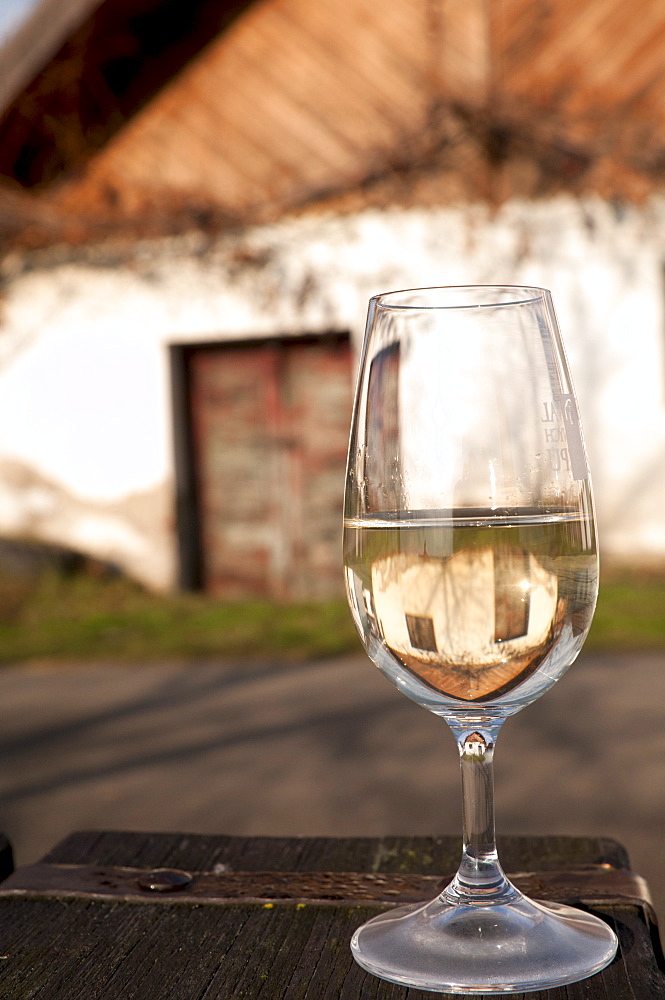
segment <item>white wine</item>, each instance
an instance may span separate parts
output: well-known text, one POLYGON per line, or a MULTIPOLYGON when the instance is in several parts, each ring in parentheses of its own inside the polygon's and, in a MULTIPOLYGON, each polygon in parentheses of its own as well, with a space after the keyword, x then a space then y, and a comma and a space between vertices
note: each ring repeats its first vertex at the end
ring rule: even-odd
POLYGON ((590 624, 596 602, 598 565, 592 520, 576 511, 519 509, 499 512, 464 510, 442 515, 429 511, 380 514, 345 520, 344 550, 348 589, 356 623, 366 644, 377 641, 389 654, 397 670, 405 670, 437 693, 465 703, 498 701, 548 665, 548 657, 557 646, 565 644, 569 664, 578 652, 590 624))

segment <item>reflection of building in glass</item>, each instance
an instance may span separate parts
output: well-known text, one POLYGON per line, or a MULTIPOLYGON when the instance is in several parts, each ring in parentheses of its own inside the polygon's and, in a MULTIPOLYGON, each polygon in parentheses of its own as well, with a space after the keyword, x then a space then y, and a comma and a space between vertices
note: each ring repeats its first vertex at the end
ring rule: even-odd
POLYGON ((575 571, 574 566, 562 568, 559 573, 560 587, 565 588, 567 592, 571 593, 571 625, 573 636, 583 635, 589 627, 594 613, 597 582, 595 575, 591 574, 584 576, 575 571))
POLYGON ((365 481, 370 509, 389 509, 400 506, 399 442, 399 404, 398 381, 400 358, 400 344, 396 342, 381 349, 372 360, 369 374, 366 435, 365 481))
POLYGON ((547 643, 557 614, 557 579, 534 556, 521 550, 498 551, 489 547, 476 550, 461 550, 446 558, 404 552, 376 559, 371 566, 373 605, 380 636, 405 665, 438 690, 466 700, 482 698, 513 685, 538 664, 541 652, 547 643))
POLYGON ((493 747, 492 743, 488 744, 480 733, 475 732, 466 737, 463 746, 463 752, 467 755, 480 757, 484 756, 487 750, 493 747))

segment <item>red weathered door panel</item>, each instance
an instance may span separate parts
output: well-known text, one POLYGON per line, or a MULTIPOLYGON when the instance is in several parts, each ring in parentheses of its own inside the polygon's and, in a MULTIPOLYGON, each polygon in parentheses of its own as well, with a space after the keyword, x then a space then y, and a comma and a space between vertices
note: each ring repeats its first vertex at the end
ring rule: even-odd
POLYGON ((203 347, 192 352, 189 364, 189 391, 204 589, 221 596, 265 595, 282 599, 321 599, 341 593, 341 512, 344 470, 351 405, 351 353, 348 338, 333 336, 203 347))

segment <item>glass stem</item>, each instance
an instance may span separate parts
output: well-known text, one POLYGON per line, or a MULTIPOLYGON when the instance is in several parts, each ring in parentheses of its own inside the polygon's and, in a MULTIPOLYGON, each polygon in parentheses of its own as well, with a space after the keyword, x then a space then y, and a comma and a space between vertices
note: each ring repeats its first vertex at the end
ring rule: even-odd
POLYGON ((494 745, 502 722, 486 727, 470 729, 448 720, 456 740, 460 754, 463 812, 463 854, 457 874, 444 893, 444 897, 451 903, 485 903, 495 905, 509 902, 518 897, 519 893, 506 877, 499 862, 495 837, 493 764, 494 745))

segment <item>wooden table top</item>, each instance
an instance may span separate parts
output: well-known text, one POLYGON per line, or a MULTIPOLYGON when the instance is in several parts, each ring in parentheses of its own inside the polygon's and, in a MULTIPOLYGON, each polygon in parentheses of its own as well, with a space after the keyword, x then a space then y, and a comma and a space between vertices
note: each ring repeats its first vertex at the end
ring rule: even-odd
MULTIPOLYGON (((368 976, 350 957, 349 942, 354 929, 371 916, 396 903, 432 897, 454 872, 461 851, 458 837, 317 838, 261 838, 116 832, 76 832, 52 849, 38 865, 21 868, 0 883, 0 1000, 218 1000, 435 1000, 442 994, 411 990, 368 976)), ((498 843, 504 867, 528 894, 583 906, 609 922, 619 935, 620 953, 601 974, 574 985, 527 995, 535 1000, 665 1000, 665 972, 655 920, 644 882, 630 871, 626 852, 617 842, 600 838, 501 838, 498 843)), ((8 852, 0 847, 0 876, 7 874, 8 852)))

